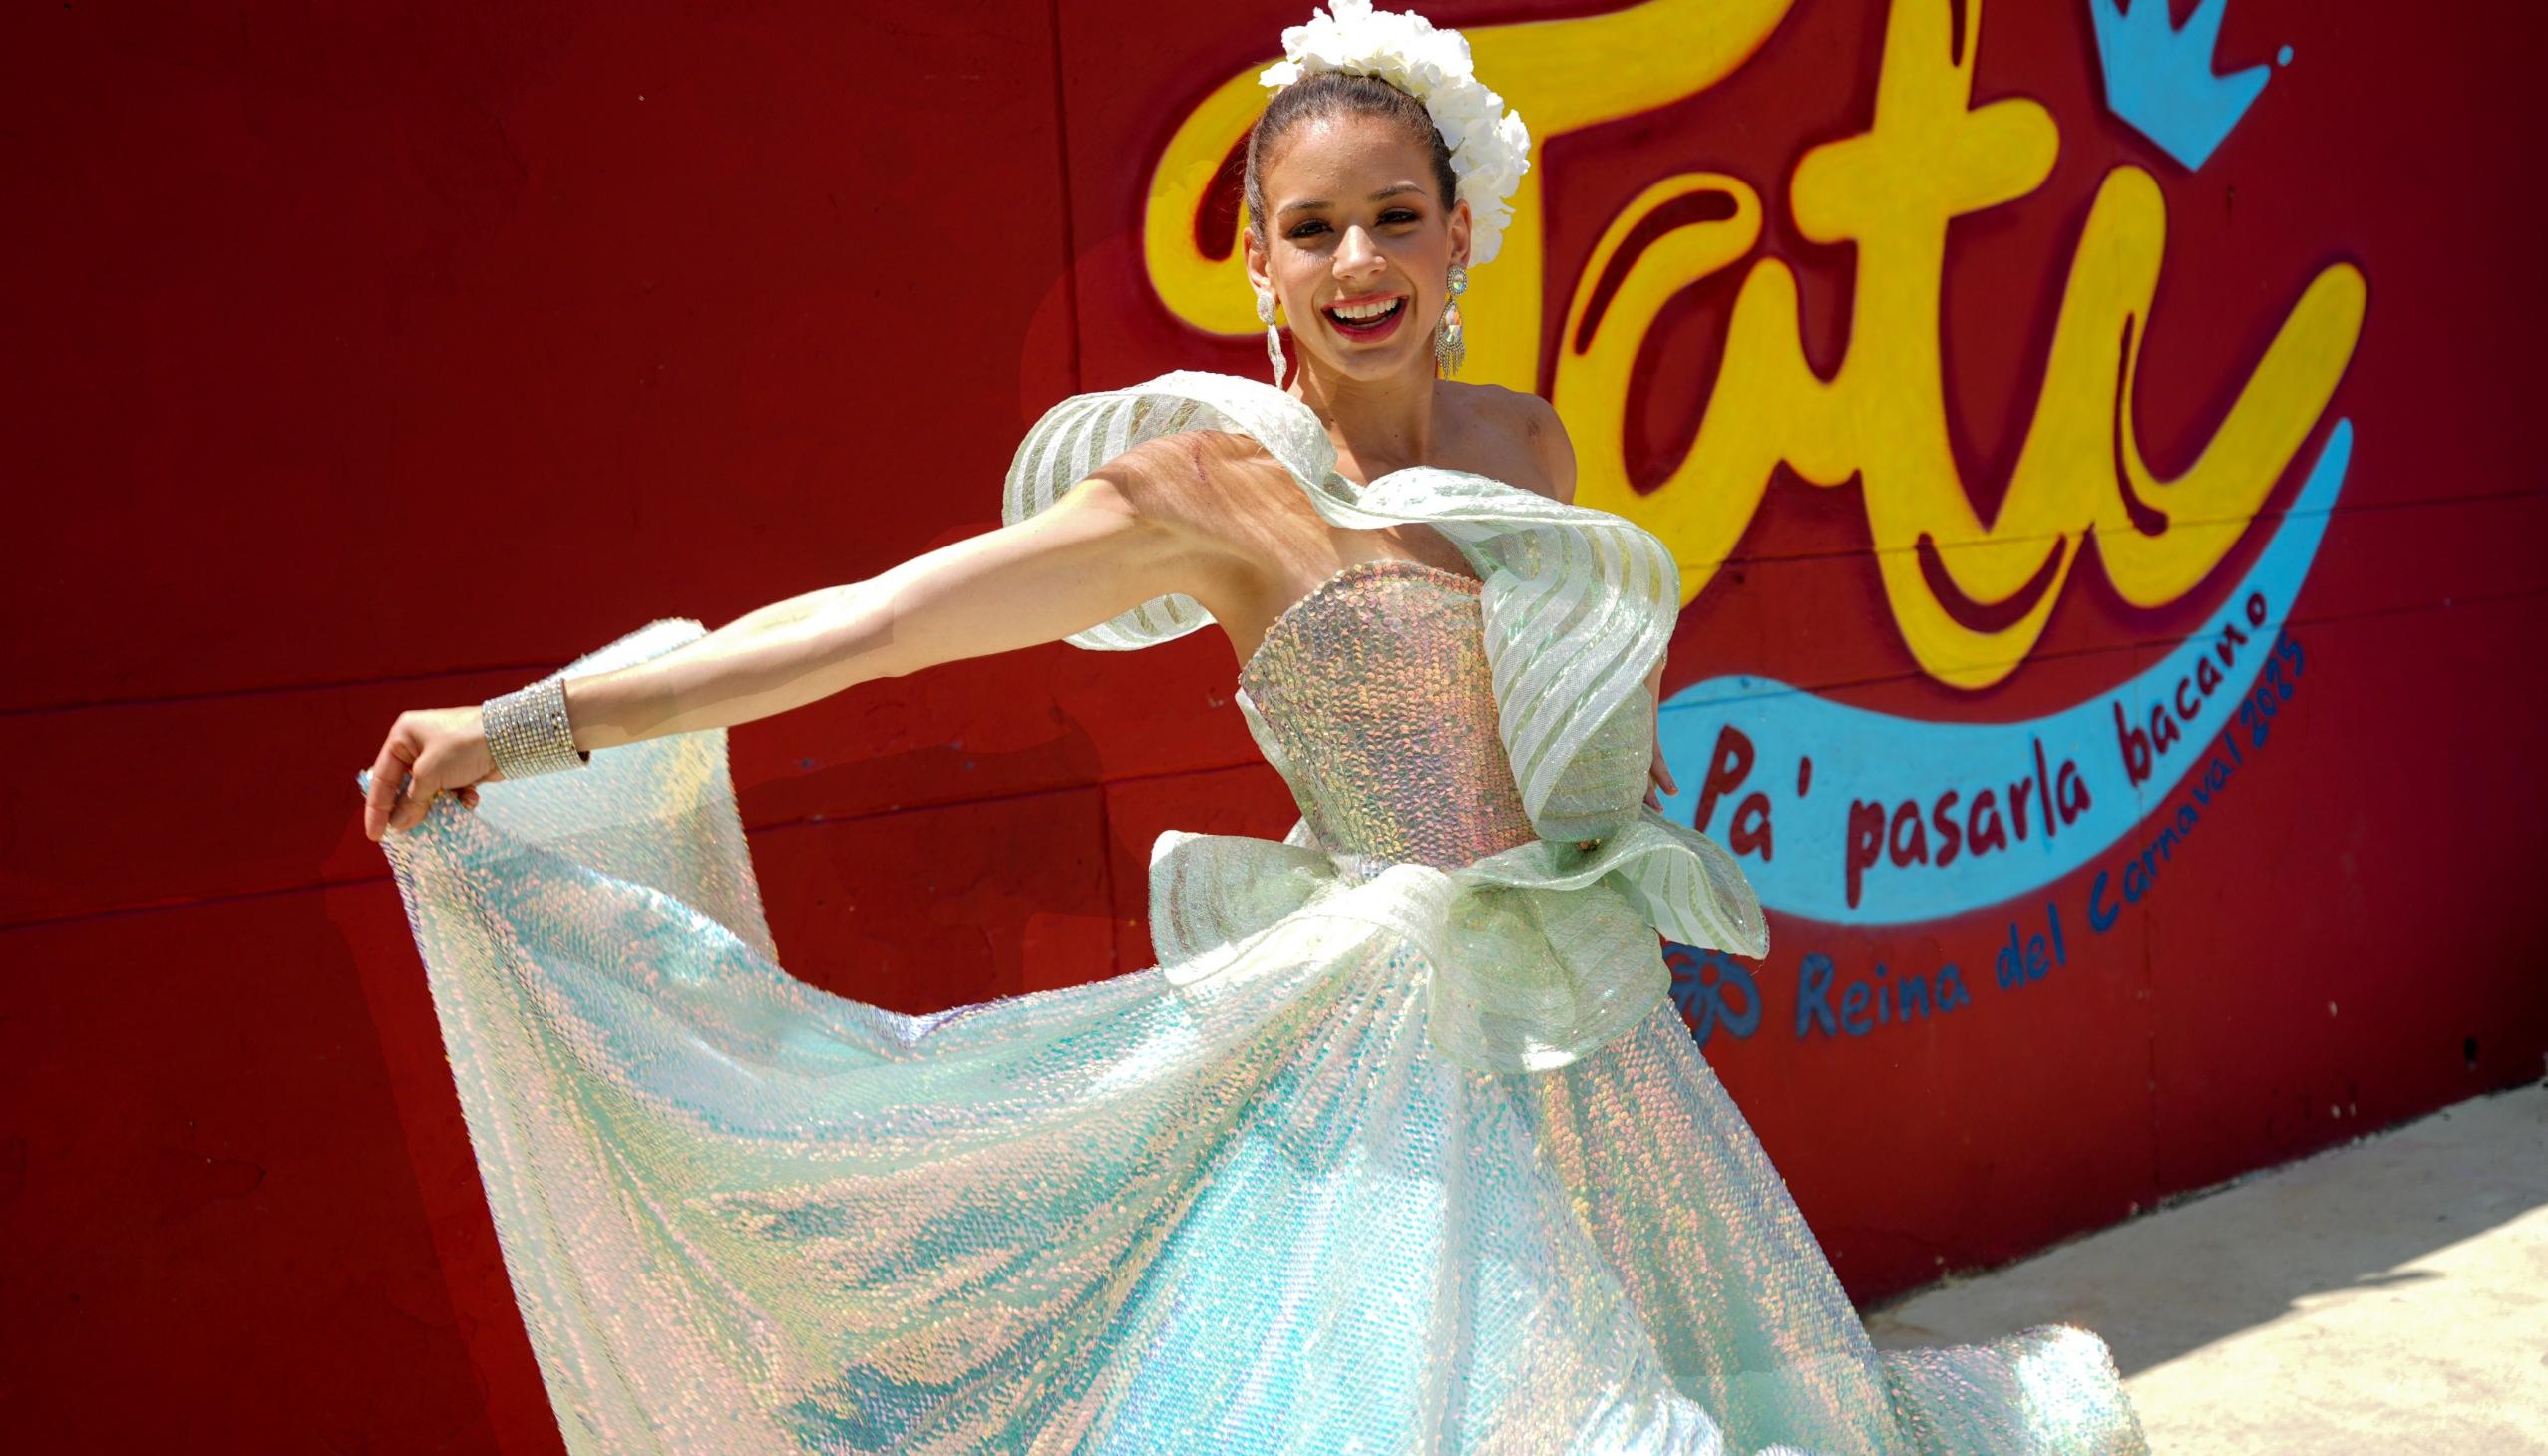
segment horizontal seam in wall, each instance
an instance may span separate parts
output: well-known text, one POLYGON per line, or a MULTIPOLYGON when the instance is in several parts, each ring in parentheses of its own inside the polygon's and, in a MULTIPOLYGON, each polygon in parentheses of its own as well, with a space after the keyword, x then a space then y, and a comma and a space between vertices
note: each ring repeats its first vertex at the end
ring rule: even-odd
MULTIPOLYGON (((808 815, 745 826, 747 835, 775 833, 821 825, 850 824, 888 817, 1104 789, 1110 787, 1264 767, 1261 760, 1249 759, 1223 764, 1100 777, 1096 780, 959 799, 901 805, 838 815, 808 815)), ((0 933, 58 926, 111 916, 213 906, 235 901, 377 884, 392 877, 385 874, 207 896, 183 897, 0 924, 0 933)), ((2445 601, 2350 612, 2332 611, 2294 618, 2286 625, 2310 627, 2548 596, 2548 584, 2524 590, 2450 598, 2445 601)), ((2069 660, 2178 644, 2188 639, 2181 636, 2125 644, 2099 645, 2067 652, 2030 654, 2028 661, 2069 660)), ((1923 677, 1913 671, 1872 677, 1832 681, 1797 690, 1819 692, 1875 686, 1923 677)), ((1700 711, 1702 707, 1680 707, 1669 711, 1700 711)))
MULTIPOLYGON (((0 719, 95 710, 166 706, 240 697, 332 692, 495 674, 518 674, 527 679, 556 670, 557 661, 477 665, 412 673, 279 685, 254 685, 177 694, 103 698, 0 708, 0 719)), ((2341 501, 2328 514, 2332 517, 2521 500, 2548 494, 2548 487, 2520 491, 2470 494, 2396 502, 2357 503, 2341 501)), ((1914 551, 1916 546, 1882 547, 1864 545, 1836 550, 1810 550, 1776 554, 1742 553, 1727 555, 1714 563, 1714 568, 1882 557, 1914 551)), ((2171 526, 2201 526, 2243 521, 2278 521, 2290 512, 2272 512, 2238 517, 2214 518, 2178 517, 2171 526)), ((2067 533, 2031 534, 1988 538, 1994 546, 2055 541, 2067 533)), ((1978 543, 1951 539, 1936 544, 1944 550, 1978 543)))
POLYGON ((408 674, 317 681, 284 685, 257 685, 175 694, 125 697, 0 708, 0 719, 92 710, 171 706, 232 698, 334 693, 351 690, 495 674, 522 674, 526 679, 556 671, 557 662, 482 665, 408 674))
MULTIPOLYGON (((1112 776, 1089 782, 987 795, 976 798, 906 805, 839 815, 816 815, 745 825, 747 838, 819 827, 848 825, 914 814, 1105 790, 1109 786, 1224 773, 1236 769, 1267 767, 1259 759, 1221 765, 1112 776)), ((47 929, 129 915, 205 908, 282 896, 360 888, 394 881, 387 871, 378 874, 196 896, 173 897, 136 905, 110 907, 60 915, 29 918, 0 924, 0 937, 16 931, 47 929)))
MULTIPOLYGON (((1117 784, 1132 784, 1264 767, 1262 761, 1251 759, 1222 764, 1101 777, 1097 780, 959 799, 937 800, 835 815, 807 815, 746 825, 746 835, 777 833, 820 825, 853 824, 868 820, 1107 788, 1117 784)), ((183 897, 0 923, 0 933, 52 927, 112 916, 214 906, 240 900, 372 885, 392 878, 385 874, 202 896, 183 897)), ((2288 626, 2308 627, 2518 600, 2548 595, 2548 585, 2519 591, 2450 598, 2444 602, 2347 612, 2325 612, 2292 619, 2288 626)), ((2179 636, 2126 644, 2100 645, 2070 651, 2031 654, 2027 661, 2069 660, 2178 644, 2188 638, 2179 636)), ((1822 692, 1878 686, 1923 677, 1917 670, 1862 678, 1835 680, 1796 690, 1822 692)), ((1703 711, 1715 704, 1670 708, 1674 712, 1703 711)))

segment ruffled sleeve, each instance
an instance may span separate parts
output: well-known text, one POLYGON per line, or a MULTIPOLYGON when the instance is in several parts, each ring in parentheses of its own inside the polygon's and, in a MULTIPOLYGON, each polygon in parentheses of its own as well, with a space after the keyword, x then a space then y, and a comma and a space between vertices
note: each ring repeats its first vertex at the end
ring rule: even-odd
MULTIPOLYGON (((1318 484, 1334 474, 1334 450, 1311 411, 1281 391, 1234 376, 1180 370, 1131 388, 1075 394, 1050 408, 1026 434, 1012 460, 1003 488, 1003 521, 1013 525, 1045 509, 1108 462, 1147 441, 1189 430, 1221 430, 1255 438, 1314 498, 1318 484)), ((1068 637, 1072 644, 1096 650, 1125 650, 1150 646, 1184 635, 1213 620, 1191 596, 1175 593, 1158 596, 1111 620, 1068 637)))
MULTIPOLYGON (((1665 649, 1680 604, 1678 567, 1659 538, 1620 516, 1556 501, 1481 474, 1430 467, 1408 467, 1358 487, 1337 474, 1333 446, 1310 408, 1271 385, 1230 375, 1179 370, 1129 388, 1076 395, 1054 406, 1026 435, 1005 478, 1003 516, 1011 524, 1044 509, 1104 463, 1147 440, 1189 429, 1222 429, 1251 436, 1281 464, 1324 520, 1341 529, 1375 530, 1412 523, 1430 524, 1459 546, 1485 583, 1481 604, 1503 738, 1526 812, 1540 836, 1559 841, 1605 838, 1635 818, 1641 806, 1650 730, 1644 680, 1665 649)), ((1068 640, 1087 648, 1122 649, 1147 646, 1190 632, 1211 619, 1191 597, 1166 594, 1068 640)))

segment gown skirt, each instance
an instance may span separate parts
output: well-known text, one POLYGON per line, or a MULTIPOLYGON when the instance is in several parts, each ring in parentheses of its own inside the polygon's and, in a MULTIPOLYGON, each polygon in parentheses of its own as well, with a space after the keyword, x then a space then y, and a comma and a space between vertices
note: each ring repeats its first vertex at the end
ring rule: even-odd
MULTIPOLYGON (((914 1017, 822 990, 782 969, 763 914, 719 729, 595 751, 583 770, 487 785, 474 812, 446 798, 384 842, 416 938, 512 1283, 566 1446, 578 1453, 1580 1453, 2143 1452, 2147 1445, 2101 1340, 2059 1324, 1948 1349, 1877 1351, 1785 1187, 1665 996, 1657 936, 1757 956, 1767 944, 1756 901, 1721 848, 1639 804, 1652 700, 1635 696, 1679 604, 1670 562, 1638 528, 1461 473, 1417 470, 1357 488, 1335 476, 1314 418, 1276 390, 1226 376, 1183 374, 1058 405, 1019 450, 1008 515, 1027 515, 1129 441, 1187 427, 1241 430, 1268 445, 1338 525, 1426 520, 1464 546, 1477 578, 1401 561, 1347 567, 1279 619, 1240 678, 1250 728, 1299 798, 1303 819, 1283 841, 1170 832, 1152 850, 1153 967, 914 1017)), ((646 660, 698 637, 698 623, 664 619, 576 660, 569 676, 646 660)), ((1162 598, 1080 645, 1134 647, 1201 624, 1192 603, 1162 598)))

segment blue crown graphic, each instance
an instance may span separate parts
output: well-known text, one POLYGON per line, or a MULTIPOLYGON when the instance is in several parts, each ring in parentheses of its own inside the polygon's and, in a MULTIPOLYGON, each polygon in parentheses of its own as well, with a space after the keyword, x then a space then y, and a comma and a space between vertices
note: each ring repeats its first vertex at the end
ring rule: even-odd
MULTIPOLYGON (((2128 15, 2117 0, 2089 0, 2109 109, 2191 170, 2198 170, 2241 119, 2266 85, 2272 68, 2262 64, 2223 77, 2212 73, 2212 61, 2227 0, 2202 0, 2181 31, 2171 27, 2167 0, 2133 0, 2128 15)), ((2292 48, 2284 46, 2277 60, 2289 64, 2292 48)))

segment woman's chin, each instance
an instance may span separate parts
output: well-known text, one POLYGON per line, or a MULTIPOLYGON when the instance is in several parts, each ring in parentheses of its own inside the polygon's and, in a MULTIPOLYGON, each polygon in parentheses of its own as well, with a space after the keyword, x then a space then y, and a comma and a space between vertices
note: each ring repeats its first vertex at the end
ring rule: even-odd
POLYGON ((1389 345, 1355 347, 1340 345, 1307 351, 1322 376, 1372 382, 1395 379, 1413 372, 1432 373, 1430 351, 1418 351, 1393 342, 1389 345))

